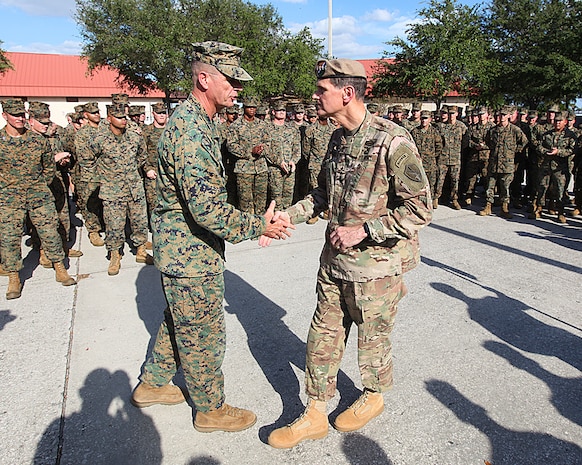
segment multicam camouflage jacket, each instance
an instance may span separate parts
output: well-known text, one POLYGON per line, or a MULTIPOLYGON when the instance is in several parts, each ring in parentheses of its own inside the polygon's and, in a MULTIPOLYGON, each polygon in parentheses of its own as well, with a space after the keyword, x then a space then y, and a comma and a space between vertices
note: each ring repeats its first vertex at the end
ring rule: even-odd
POLYGON ((160 139, 159 148, 157 188, 158 192, 158 205, 152 213, 152 226, 154 237, 154 257, 157 268, 167 275, 178 277, 195 277, 215 275, 224 272, 224 240, 234 243, 260 236, 266 229, 265 219, 261 216, 241 212, 228 203, 224 173, 215 125, 194 96, 190 95, 175 111, 160 139))
POLYGON ((11 137, 3 127, 0 131, 0 207, 14 207, 28 209, 34 209, 54 200, 48 186, 52 181, 55 175, 55 165, 53 151, 47 138, 28 129, 21 137, 11 137))
POLYGON ((231 130, 227 137, 226 146, 231 155, 237 158, 234 172, 244 174, 255 174, 264 173, 268 171, 266 158, 270 155, 268 146, 270 138, 269 129, 266 123, 256 118, 252 121, 248 121, 242 116, 234 122, 230 127, 231 130), (259 155, 252 154, 253 147, 262 144, 265 146, 263 152, 259 155))
POLYGON ((528 141, 522 130, 514 124, 509 123, 507 126, 496 125, 491 128, 487 134, 486 139, 487 144, 491 150, 488 163, 488 174, 506 174, 513 173, 515 169, 515 155, 526 147, 528 141))
POLYGON ((311 171, 318 171, 326 154, 331 136, 336 128, 328 122, 327 124, 322 124, 318 121, 317 121, 306 128, 303 143, 303 153, 308 162, 308 169, 311 171))
POLYGON ((320 265, 338 279, 361 282, 400 274, 414 266, 403 263, 403 256, 410 256, 416 262, 418 258, 418 231, 430 222, 432 215, 432 203, 429 184, 418 151, 408 132, 394 123, 367 113, 363 123, 353 134, 343 129, 334 132, 318 178, 318 186, 307 197, 288 209, 293 223, 302 222, 329 208, 330 214, 325 243, 320 260, 320 265), (364 226, 369 232, 367 239, 343 252, 333 247, 329 239, 331 232, 339 226, 364 226))
POLYGON ((96 160, 95 167, 98 181, 100 185, 99 197, 104 200, 136 200, 145 196, 141 172, 147 157, 146 145, 143 136, 133 131, 126 129, 122 135, 116 136, 106 125, 99 128, 94 137, 87 146, 86 152, 91 152, 96 160))
POLYGON ((301 157, 301 139, 299 129, 292 123, 286 123, 282 125, 277 125, 271 122, 267 123, 270 136, 269 145, 269 155, 268 160, 272 165, 279 166, 284 162, 287 163, 292 162, 297 165, 301 157))

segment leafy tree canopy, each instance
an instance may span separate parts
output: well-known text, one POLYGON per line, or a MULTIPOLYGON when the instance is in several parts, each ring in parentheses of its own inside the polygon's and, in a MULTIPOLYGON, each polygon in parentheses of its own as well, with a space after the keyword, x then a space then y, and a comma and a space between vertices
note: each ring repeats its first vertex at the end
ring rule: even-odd
MULTIPOLYGON (((4 50, 0 47, 0 75, 4 74, 7 70, 12 69, 13 69, 13 67, 11 63, 6 56, 4 50)), ((0 40, 0 46, 3 44, 2 40, 1 42, 0 40)))

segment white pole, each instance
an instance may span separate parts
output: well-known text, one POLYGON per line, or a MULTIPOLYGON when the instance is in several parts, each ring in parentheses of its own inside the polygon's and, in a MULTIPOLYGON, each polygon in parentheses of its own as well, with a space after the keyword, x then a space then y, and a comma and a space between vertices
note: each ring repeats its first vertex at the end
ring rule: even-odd
POLYGON ((328 0, 328 59, 332 59, 333 54, 332 49, 332 0, 328 0))

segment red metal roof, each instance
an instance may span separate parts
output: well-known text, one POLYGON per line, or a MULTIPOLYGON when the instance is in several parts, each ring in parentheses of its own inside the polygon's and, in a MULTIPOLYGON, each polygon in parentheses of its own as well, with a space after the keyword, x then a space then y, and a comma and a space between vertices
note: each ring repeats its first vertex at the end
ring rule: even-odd
POLYGON ((86 59, 79 56, 13 52, 5 52, 6 57, 12 63, 13 69, 0 76, 0 97, 51 97, 110 98, 111 94, 125 92, 131 97, 137 97, 164 98, 164 93, 160 91, 150 92, 146 94, 141 94, 123 87, 116 83, 117 71, 110 68, 101 68, 89 74, 86 59))

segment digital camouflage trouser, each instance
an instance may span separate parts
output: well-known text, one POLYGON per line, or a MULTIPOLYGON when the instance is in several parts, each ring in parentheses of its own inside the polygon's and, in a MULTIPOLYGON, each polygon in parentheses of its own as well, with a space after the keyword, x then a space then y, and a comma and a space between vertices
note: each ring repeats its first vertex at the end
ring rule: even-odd
POLYGON ((394 325, 398 302, 406 295, 406 288, 402 279, 402 275, 387 277, 367 282, 349 282, 333 278, 320 268, 317 280, 317 291, 318 301, 316 310, 313 316, 308 336, 305 374, 306 380, 306 392, 309 397, 323 401, 329 400, 335 395, 337 375, 351 326, 354 322, 358 328, 358 362, 363 386, 374 392, 383 392, 391 388, 393 383, 393 371, 390 335, 394 325))
POLYGON ((54 203, 52 200, 39 207, 27 210, 26 206, 14 207, 4 206, 0 208, 0 235, 2 239, 0 245, 0 253, 4 269, 9 272, 20 271, 23 267, 21 245, 24 222, 27 212, 32 223, 35 227, 41 242, 41 246, 45 252, 48 259, 53 263, 62 261, 65 257, 62 240, 58 232, 58 218, 54 203))
POLYGON ((274 200, 276 203, 276 210, 282 210, 288 208, 292 204, 295 185, 295 172, 286 174, 278 167, 271 166, 269 169, 269 182, 270 200, 274 200))
POLYGON ((146 205, 145 196, 141 196, 134 200, 103 200, 103 214, 105 222, 105 244, 108 251, 117 250, 122 249, 125 239, 125 231, 126 219, 129 219, 131 230, 131 234, 130 238, 134 246, 138 247, 146 243, 148 235, 147 209, 146 205))
POLYGON ((90 233, 93 232, 100 232, 103 228, 103 208, 101 199, 99 197, 99 183, 78 181, 76 185, 77 199, 77 206, 80 212, 83 217, 85 229, 90 233))
POLYGON ((268 182, 268 173, 266 170, 264 173, 254 174, 247 174, 237 173, 237 185, 239 201, 239 209, 245 212, 256 214, 263 214, 266 209, 268 182))
POLYGON ((450 200, 458 200, 458 193, 460 173, 460 164, 451 165, 439 164, 438 167, 438 177, 435 192, 435 197, 438 198, 442 195, 442 192, 447 174, 450 173, 450 182, 451 180, 450 189, 450 200))
POLYGON ((140 380, 148 385, 160 387, 169 383, 176 373, 178 366, 181 365, 189 394, 198 411, 205 412, 218 408, 224 403, 224 377, 221 369, 226 347, 226 336, 223 305, 224 289, 223 274, 197 278, 177 278, 162 274, 162 282, 168 306, 164 313, 165 318, 159 329, 153 350, 144 367, 140 380))
POLYGON ((509 191, 511 183, 513 180, 513 173, 490 173, 487 178, 486 197, 486 202, 492 204, 494 203, 495 189, 496 185, 498 189, 499 197, 501 203, 508 203, 510 199, 510 193, 509 191))

